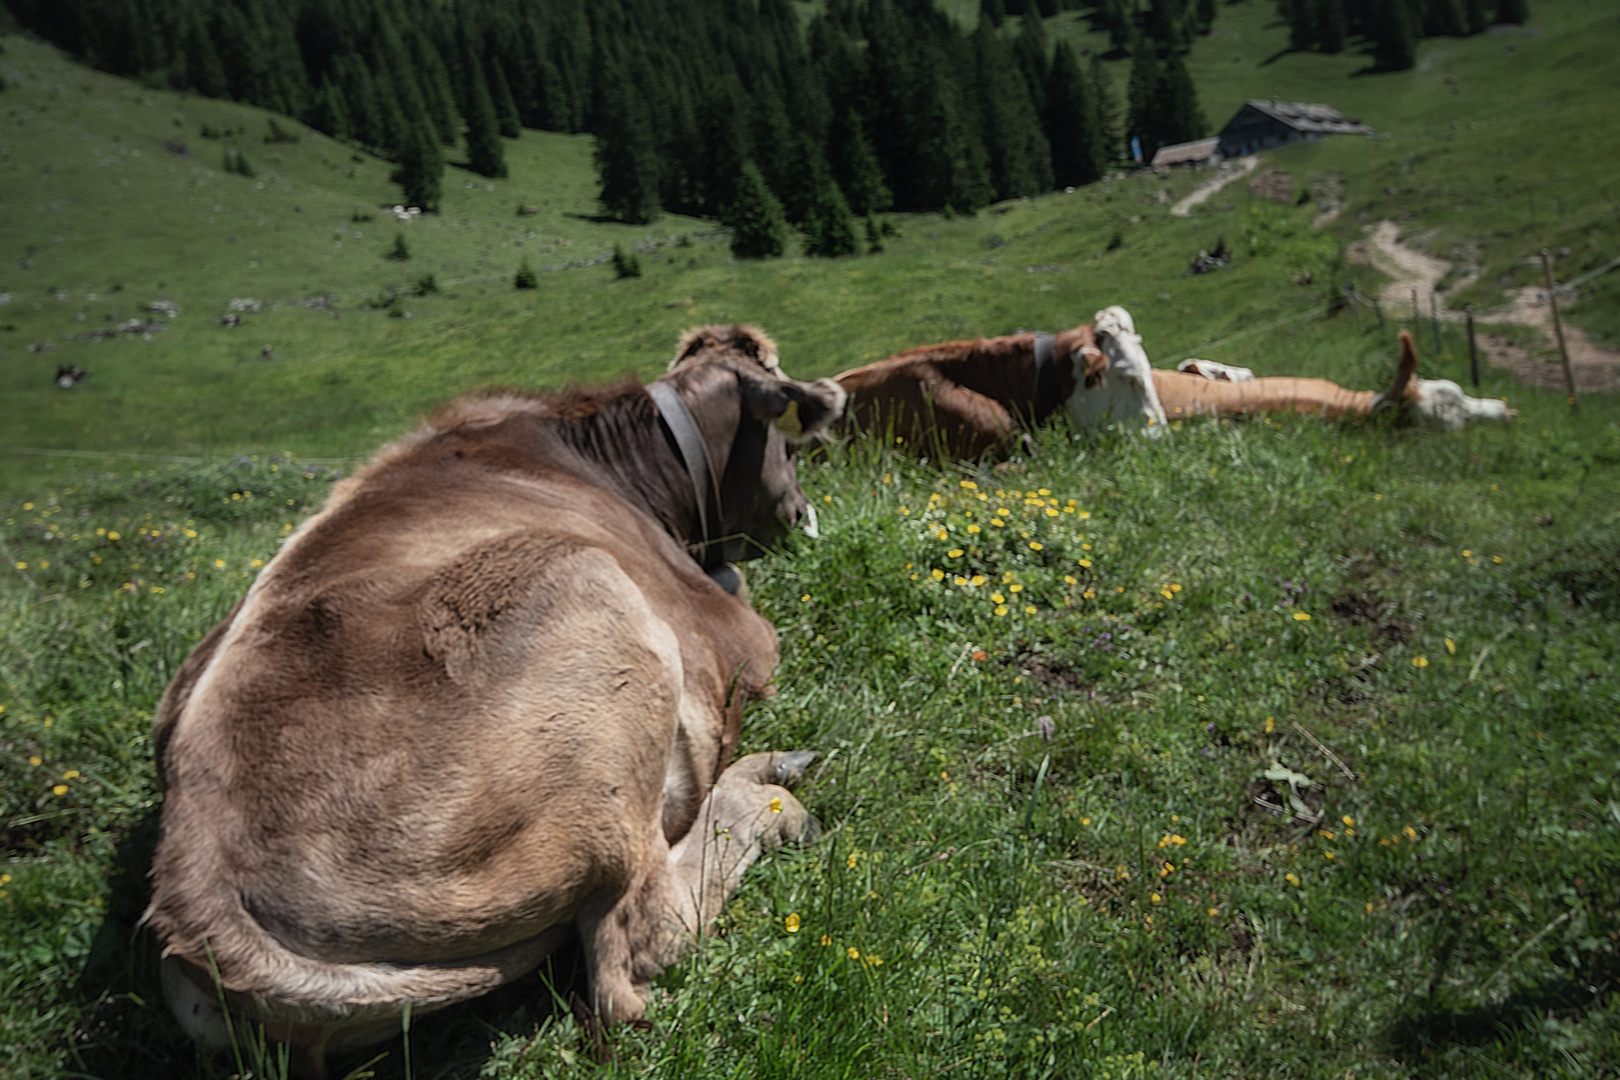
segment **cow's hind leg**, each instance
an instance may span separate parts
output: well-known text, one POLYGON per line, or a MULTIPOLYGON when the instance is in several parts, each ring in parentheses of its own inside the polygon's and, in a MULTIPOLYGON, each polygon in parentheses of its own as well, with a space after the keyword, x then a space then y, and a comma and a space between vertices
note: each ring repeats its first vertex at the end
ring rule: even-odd
POLYGON ((690 831, 670 850, 670 892, 666 916, 673 936, 666 943, 664 963, 672 962, 699 936, 707 931, 749 866, 763 853, 785 843, 815 839, 820 826, 785 786, 796 782, 816 755, 812 752, 758 753, 741 758, 724 771, 707 796, 690 831))
POLYGON ((820 827, 784 785, 795 782, 815 755, 758 753, 743 757, 724 772, 702 802, 695 824, 679 842, 670 848, 659 827, 648 840, 651 857, 625 888, 602 888, 583 905, 576 918, 591 983, 592 1008, 606 1022, 638 1021, 643 1015, 650 980, 681 956, 712 923, 750 865, 764 852, 785 842, 814 838, 820 827))

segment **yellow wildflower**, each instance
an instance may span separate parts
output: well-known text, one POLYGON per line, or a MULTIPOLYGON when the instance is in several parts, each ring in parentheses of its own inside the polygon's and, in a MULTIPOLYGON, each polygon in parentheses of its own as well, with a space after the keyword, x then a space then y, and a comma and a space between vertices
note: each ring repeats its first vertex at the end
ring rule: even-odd
POLYGON ((1311 615, 1302 611, 1300 612, 1295 612, 1292 617, 1296 621, 1310 621, 1311 615))
POLYGON ((774 797, 770 800, 769 807, 771 813, 781 813, 783 808, 781 797, 774 797))
POLYGON ((788 933, 797 933, 800 928, 801 923, 800 916, 796 913, 790 913, 785 920, 785 928, 788 933))

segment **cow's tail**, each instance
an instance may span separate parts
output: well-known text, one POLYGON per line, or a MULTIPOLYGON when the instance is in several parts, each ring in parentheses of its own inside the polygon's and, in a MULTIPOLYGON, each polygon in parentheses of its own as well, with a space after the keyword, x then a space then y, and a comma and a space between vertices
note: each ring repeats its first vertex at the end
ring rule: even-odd
MULTIPOLYGON (((296 953, 270 934, 234 896, 209 911, 201 934, 181 931, 156 900, 143 917, 163 941, 167 990, 177 1015, 184 1011, 175 993, 182 988, 174 976, 181 975, 198 994, 189 996, 195 1013, 198 1001, 211 1002, 216 1011, 221 1002, 239 1016, 269 1024, 334 1028, 363 1027, 396 1020, 409 1011, 419 1014, 481 995, 534 969, 573 933, 568 923, 552 927, 535 936, 480 955, 434 963, 332 962, 296 953)), ((196 1037, 209 1042, 205 1018, 179 1016, 196 1037)))

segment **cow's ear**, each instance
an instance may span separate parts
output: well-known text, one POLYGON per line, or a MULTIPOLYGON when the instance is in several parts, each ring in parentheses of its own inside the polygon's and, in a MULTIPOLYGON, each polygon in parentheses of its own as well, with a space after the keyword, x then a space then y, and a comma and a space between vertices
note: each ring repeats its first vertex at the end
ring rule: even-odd
POLYGON ((822 433, 842 415, 847 399, 846 391, 833 380, 824 378, 809 382, 769 379, 745 380, 746 408, 757 419, 771 423, 792 442, 809 441, 822 433))

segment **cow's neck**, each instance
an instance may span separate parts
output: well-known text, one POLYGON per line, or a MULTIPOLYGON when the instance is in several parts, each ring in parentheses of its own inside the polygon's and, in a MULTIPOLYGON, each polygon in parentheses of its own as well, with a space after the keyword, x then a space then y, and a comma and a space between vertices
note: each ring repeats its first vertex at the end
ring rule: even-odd
POLYGON ((715 537, 714 529, 719 525, 721 510, 714 467, 697 423, 671 383, 655 381, 646 387, 657 408, 663 428, 673 440, 691 483, 692 499, 698 526, 697 547, 693 555, 705 568, 724 560, 710 557, 710 549, 715 537))

